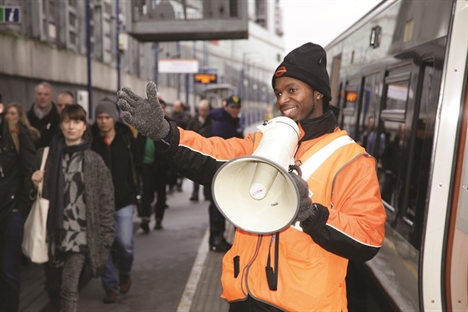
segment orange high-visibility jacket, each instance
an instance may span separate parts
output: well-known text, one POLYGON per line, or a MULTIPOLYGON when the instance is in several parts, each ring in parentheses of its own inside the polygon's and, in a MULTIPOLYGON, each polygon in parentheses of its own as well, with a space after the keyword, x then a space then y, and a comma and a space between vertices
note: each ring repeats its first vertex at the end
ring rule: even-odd
MULTIPOLYGON (((236 230, 233 246, 223 258, 222 284, 223 288, 222 297, 231 302, 243 300, 249 295, 255 299, 288 311, 347 311, 345 278, 349 258, 358 261, 367 261, 377 253, 383 241, 384 236, 385 212, 382 204, 376 172, 375 160, 365 152, 363 148, 350 140, 345 131, 337 129, 333 132, 312 140, 302 141, 295 156, 295 161, 300 160, 304 167, 311 165, 306 160, 328 149, 337 142, 342 141, 308 177, 303 173, 313 194, 312 201, 320 204, 328 208, 329 216, 323 227, 311 235, 291 226, 279 234, 278 282, 276 290, 271 290, 268 285, 265 271, 269 253, 274 263, 275 235, 259 235, 236 230)), ((204 138, 191 132, 173 127, 173 140, 166 152, 189 178, 207 184, 220 166, 227 161, 236 157, 253 154, 255 146, 255 136, 251 134, 243 139, 204 138)), ((299 123, 302 138, 304 133, 299 123)))

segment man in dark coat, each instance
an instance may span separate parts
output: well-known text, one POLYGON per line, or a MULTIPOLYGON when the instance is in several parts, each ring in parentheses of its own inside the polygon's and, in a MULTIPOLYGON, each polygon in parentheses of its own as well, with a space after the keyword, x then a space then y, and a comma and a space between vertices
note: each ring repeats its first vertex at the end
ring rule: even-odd
MULTIPOLYGON (((174 101, 173 105, 173 109, 172 113, 171 118, 177 125, 183 129, 186 129, 189 121, 190 121, 191 117, 190 113, 186 109, 186 105, 179 99, 174 101)), ((175 183, 178 192, 182 192, 182 186, 184 177, 174 170, 170 170, 169 175, 169 191, 171 194, 175 183)))
POLYGON ((32 201, 27 191, 31 188, 32 165, 35 157, 35 147, 28 130, 19 123, 5 120, 3 112, 3 104, 0 102, 0 307, 6 311, 17 311, 19 306, 20 284, 21 246, 23 236, 23 226, 31 207, 32 201))
MULTIPOLYGON (((226 139, 237 137, 242 138, 242 134, 238 130, 240 121, 239 116, 241 109, 241 99, 237 96, 232 96, 223 101, 223 107, 211 110, 207 117, 211 123, 211 137, 217 136, 226 139)), ((225 227, 225 218, 218 209, 211 196, 210 195, 209 218, 210 228, 209 247, 211 251, 220 252, 224 252, 230 249, 231 245, 224 237, 225 227)))
MULTIPOLYGON (((212 108, 210 102, 206 99, 202 99, 199 103, 197 109, 197 113, 189 122, 186 129, 194 131, 200 134, 205 137, 209 137, 211 134, 211 120, 207 117, 212 108)), ((190 197, 190 201, 198 202, 199 198, 199 192, 200 184, 193 182, 193 187, 192 196, 190 197)), ((204 192, 205 200, 210 200, 210 192, 207 187, 204 187, 204 192)))
POLYGON ((48 146, 54 135, 58 132, 59 118, 59 114, 56 106, 53 102, 53 90, 51 85, 45 81, 36 86, 35 91, 35 101, 29 111, 27 112, 27 116, 32 127, 36 128, 40 133, 40 137, 36 144, 37 149, 48 146))

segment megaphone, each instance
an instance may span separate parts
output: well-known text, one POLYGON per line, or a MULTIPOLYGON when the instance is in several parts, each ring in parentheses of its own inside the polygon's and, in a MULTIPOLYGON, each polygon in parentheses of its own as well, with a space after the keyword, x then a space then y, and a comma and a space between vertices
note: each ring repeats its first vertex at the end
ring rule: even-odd
POLYGON ((295 219, 298 212, 300 199, 296 185, 288 173, 289 165, 294 163, 294 154, 296 150, 300 133, 297 125, 292 119, 280 116, 272 119, 257 127, 263 133, 257 148, 251 156, 238 157, 228 162, 218 169, 213 179, 212 188, 213 200, 222 214, 235 226, 245 231, 258 234, 268 234, 280 231, 290 225, 295 219))

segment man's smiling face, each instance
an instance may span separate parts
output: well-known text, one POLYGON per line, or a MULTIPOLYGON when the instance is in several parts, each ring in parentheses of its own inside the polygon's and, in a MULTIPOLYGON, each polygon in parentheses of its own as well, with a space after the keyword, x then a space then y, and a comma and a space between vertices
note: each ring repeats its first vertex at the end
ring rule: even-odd
POLYGON ((275 88, 274 90, 276 98, 276 106, 283 116, 288 117, 296 121, 318 117, 323 113, 321 101, 323 95, 318 92, 313 90, 309 85, 297 79, 289 77, 281 77, 275 79, 275 88))

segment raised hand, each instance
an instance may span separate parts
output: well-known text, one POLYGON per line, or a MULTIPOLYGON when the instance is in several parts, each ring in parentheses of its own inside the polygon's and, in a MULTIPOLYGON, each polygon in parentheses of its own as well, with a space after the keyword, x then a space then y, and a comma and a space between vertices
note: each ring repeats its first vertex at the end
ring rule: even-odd
POLYGON ((126 122, 134 127, 137 131, 155 141, 159 141, 168 135, 170 127, 168 122, 164 118, 164 113, 157 97, 157 89, 154 82, 148 82, 146 89, 146 99, 141 97, 133 92, 130 88, 125 87, 121 90, 117 92, 117 103, 121 110, 121 118, 126 122))

